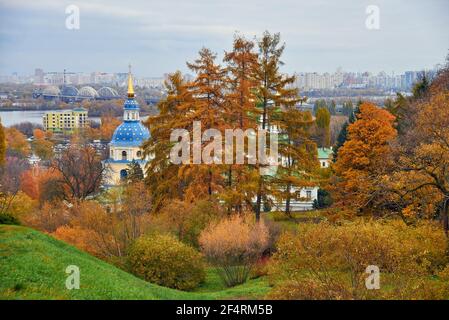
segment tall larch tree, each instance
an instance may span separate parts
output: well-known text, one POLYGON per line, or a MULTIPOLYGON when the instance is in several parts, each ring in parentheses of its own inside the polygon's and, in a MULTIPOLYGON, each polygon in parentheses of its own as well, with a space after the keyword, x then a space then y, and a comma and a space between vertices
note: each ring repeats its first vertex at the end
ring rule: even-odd
MULTIPOLYGON (((226 101, 224 105, 224 119, 226 129, 239 129, 244 132, 248 129, 257 129, 257 118, 258 112, 256 108, 256 97, 254 93, 254 89, 257 84, 255 75, 258 65, 258 57, 256 52, 254 52, 254 42, 248 40, 241 36, 236 35, 234 39, 233 47, 232 51, 225 53, 224 60, 227 73, 226 82, 227 88, 226 101)), ((251 170, 247 164, 236 164, 236 151, 234 147, 233 154, 233 164, 226 164, 225 173, 224 189, 221 196, 228 205, 228 213, 234 208, 237 212, 241 212, 245 206, 250 205, 254 194, 251 189, 251 170)), ((245 141, 245 151, 247 145, 247 141, 245 141)))
MULTIPOLYGON (((297 88, 292 87, 295 81, 295 77, 286 75, 280 72, 280 67, 284 64, 281 59, 285 46, 281 41, 279 33, 271 34, 266 30, 262 37, 258 42, 259 55, 258 56, 258 68, 256 71, 257 86, 255 91, 257 98, 257 102, 260 109, 260 128, 270 132, 272 124, 270 123, 274 113, 280 108, 294 106, 299 100, 297 88)), ((268 177, 259 171, 255 208, 255 217, 259 222, 262 202, 262 199, 267 197, 270 185, 266 181, 268 177)))
POLYGON ((150 139, 143 143, 144 156, 149 156, 153 159, 147 163, 145 181, 152 193, 152 210, 159 210, 164 204, 175 199, 183 200, 186 182, 178 175, 179 165, 173 164, 170 159, 170 152, 174 144, 170 139, 170 135, 173 129, 178 128, 190 129, 192 121, 190 110, 193 104, 193 98, 181 73, 179 71, 169 75, 165 83, 167 93, 166 97, 158 103, 159 114, 149 117, 145 123, 149 129, 151 134, 150 139))
POLYGON ((317 150, 315 142, 310 137, 310 130, 313 124, 313 119, 310 112, 303 112, 293 107, 288 108, 279 115, 280 119, 279 124, 280 133, 279 150, 282 160, 276 174, 275 184, 277 185, 275 196, 280 200, 285 202, 285 214, 291 217, 291 199, 299 200, 299 196, 298 191, 305 187, 311 187, 316 185, 316 170, 318 169, 317 150))
MULTIPOLYGON (((214 129, 219 131, 221 137, 223 136, 225 125, 223 119, 225 96, 224 98, 225 84, 225 69, 220 65, 216 63, 216 54, 209 49, 204 48, 199 51, 199 57, 193 62, 188 62, 186 66, 197 75, 194 80, 188 84, 188 88, 193 97, 193 105, 189 112, 193 121, 199 121, 201 124, 201 133, 203 136, 204 131, 210 129, 214 129)), ((213 159, 212 163, 204 163, 205 146, 214 141, 216 137, 210 137, 211 139, 203 141, 201 137, 195 137, 194 128, 192 128, 191 135, 193 139, 192 154, 191 163, 182 165, 180 174, 186 178, 188 182, 185 192, 187 199, 197 199, 212 195, 222 190, 222 176, 221 172, 222 154, 215 154, 216 149, 213 153, 207 155, 213 159), (195 159, 195 154, 201 153, 203 159, 195 159), (200 152, 195 152, 195 145, 199 146, 200 152), (202 141, 194 141, 198 138, 202 141), (196 163, 201 160, 200 164, 196 163)))

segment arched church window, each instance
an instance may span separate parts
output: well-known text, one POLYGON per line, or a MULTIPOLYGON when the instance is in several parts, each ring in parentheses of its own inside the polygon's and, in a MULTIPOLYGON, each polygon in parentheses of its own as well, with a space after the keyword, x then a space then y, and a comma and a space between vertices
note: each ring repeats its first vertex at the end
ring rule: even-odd
POLYGON ((142 157, 142 153, 139 149, 139 151, 137 151, 137 157, 140 158, 142 157))
POLYGON ((122 151, 122 160, 127 160, 127 152, 126 151, 122 151))
POLYGON ((126 169, 122 169, 120 172, 120 179, 123 180, 127 178, 128 173, 126 169))

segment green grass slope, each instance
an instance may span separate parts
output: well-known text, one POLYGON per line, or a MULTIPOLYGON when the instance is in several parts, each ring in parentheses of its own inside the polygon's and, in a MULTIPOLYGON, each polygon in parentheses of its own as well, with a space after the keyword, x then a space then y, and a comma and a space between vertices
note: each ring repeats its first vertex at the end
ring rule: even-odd
POLYGON ((25 227, 0 225, 0 299, 252 299, 261 298, 269 289, 265 279, 261 278, 249 281, 243 285, 225 289, 213 270, 209 270, 206 282, 194 292, 184 292, 151 284, 75 248, 42 233, 25 227), (80 289, 69 290, 64 286, 68 275, 64 272, 69 265, 77 265, 80 269, 80 289))

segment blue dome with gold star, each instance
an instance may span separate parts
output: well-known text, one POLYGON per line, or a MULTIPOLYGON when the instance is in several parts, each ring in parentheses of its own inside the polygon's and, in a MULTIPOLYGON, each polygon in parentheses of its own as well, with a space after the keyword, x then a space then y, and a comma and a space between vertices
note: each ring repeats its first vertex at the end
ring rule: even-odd
POLYGON ((111 142, 111 146, 135 146, 137 147, 142 145, 145 140, 149 139, 150 135, 149 130, 139 121, 126 121, 117 127, 113 135, 111 142))
POLYGON ((128 79, 128 97, 124 104, 124 117, 123 115, 124 122, 116 128, 111 141, 110 146, 116 146, 137 147, 141 146, 144 141, 150 138, 150 133, 147 127, 142 124, 140 120, 139 110, 139 106, 134 96, 134 92, 132 78, 130 72, 128 79))

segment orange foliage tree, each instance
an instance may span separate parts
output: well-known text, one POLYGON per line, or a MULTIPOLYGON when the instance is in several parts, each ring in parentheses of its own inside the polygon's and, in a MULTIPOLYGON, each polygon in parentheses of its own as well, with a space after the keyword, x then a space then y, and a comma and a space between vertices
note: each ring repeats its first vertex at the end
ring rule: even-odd
POLYGON ((357 115, 357 121, 348 127, 348 139, 339 150, 337 160, 334 166, 337 179, 334 185, 335 197, 338 205, 352 211, 363 211, 375 207, 377 203, 383 199, 383 194, 386 190, 383 184, 386 176, 393 164, 391 143, 395 138, 397 133, 393 125, 395 117, 385 110, 381 109, 370 103, 363 103, 360 107, 360 111, 357 115))
POLYGON ((34 200, 39 200, 40 207, 47 201, 51 201, 64 198, 65 192, 66 191, 63 185, 59 182, 61 178, 60 174, 55 170, 51 168, 47 169, 39 167, 33 167, 21 173, 20 180, 20 189, 31 198, 34 200))
POLYGON ((5 130, 7 150, 8 154, 15 156, 24 157, 28 156, 30 152, 30 146, 26 139, 25 135, 15 128, 6 128, 5 130))

